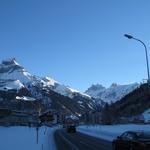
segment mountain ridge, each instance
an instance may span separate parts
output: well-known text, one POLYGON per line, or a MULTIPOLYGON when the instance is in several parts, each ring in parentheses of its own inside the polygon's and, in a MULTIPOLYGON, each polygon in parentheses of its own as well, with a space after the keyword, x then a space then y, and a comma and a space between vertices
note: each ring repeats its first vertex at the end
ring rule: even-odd
POLYGON ((103 100, 104 102, 113 103, 119 100, 140 86, 139 85, 138 83, 134 83, 125 85, 121 85, 116 83, 112 83, 112 85, 109 85, 111 86, 107 88, 100 84, 94 84, 85 91, 85 93, 89 95, 94 98, 103 100))

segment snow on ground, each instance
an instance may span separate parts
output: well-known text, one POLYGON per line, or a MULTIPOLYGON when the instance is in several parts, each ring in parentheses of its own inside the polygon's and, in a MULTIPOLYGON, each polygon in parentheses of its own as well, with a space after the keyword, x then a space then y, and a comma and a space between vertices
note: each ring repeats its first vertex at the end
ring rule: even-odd
POLYGON ((139 130, 150 131, 150 125, 141 125, 133 124, 129 124, 127 125, 97 125, 93 126, 91 125, 87 125, 79 126, 77 129, 77 131, 90 135, 96 137, 111 141, 119 135, 126 131, 137 130, 139 130))
POLYGON ((25 127, 17 126, 15 127, 0 127, 0 149, 3 150, 56 150, 55 143, 53 137, 53 135, 54 131, 59 127, 40 127, 39 130, 39 138, 38 143, 37 145, 37 141, 36 134, 37 136, 36 128, 32 127, 25 127))

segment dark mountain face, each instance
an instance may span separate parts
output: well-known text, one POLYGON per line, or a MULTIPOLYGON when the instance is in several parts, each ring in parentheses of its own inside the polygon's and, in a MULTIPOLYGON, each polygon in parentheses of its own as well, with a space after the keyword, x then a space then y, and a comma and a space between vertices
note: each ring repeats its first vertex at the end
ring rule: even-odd
POLYGON ((13 89, 5 91, 0 91, 0 107, 4 108, 8 108, 21 111, 20 110, 24 111, 35 112, 39 111, 40 108, 42 112, 48 109, 51 109, 64 114, 72 114, 79 115, 79 116, 85 112, 86 111, 95 110, 96 108, 95 102, 90 99, 85 99, 84 97, 78 96, 77 96, 72 99, 66 96, 64 96, 53 91, 49 89, 42 88, 37 86, 33 86, 29 88, 31 89, 23 88, 21 89, 17 91, 18 90, 13 89), (37 99, 33 101, 27 100, 27 101, 22 98, 24 97, 33 97, 37 99), (82 105, 78 102, 82 102, 82 105), (17 98, 20 97, 20 99, 17 98))
POLYGON ((45 110, 45 106, 38 100, 34 101, 27 101, 23 100, 23 97, 30 97, 32 96, 30 92, 25 88, 22 88, 18 91, 14 89, 9 90, 5 91, 0 90, 0 108, 5 108, 18 111, 22 111, 30 113, 38 113, 40 108, 41 111, 43 111, 45 110), (17 99, 17 97, 20 97, 20 99, 17 99), (22 96, 22 100, 21 98, 22 96))

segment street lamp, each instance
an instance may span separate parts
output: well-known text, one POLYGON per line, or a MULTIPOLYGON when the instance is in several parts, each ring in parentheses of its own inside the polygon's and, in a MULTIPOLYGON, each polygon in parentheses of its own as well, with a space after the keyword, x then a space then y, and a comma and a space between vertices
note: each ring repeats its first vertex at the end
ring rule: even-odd
POLYGON ((150 84, 149 82, 150 80, 149 65, 148 58, 147 48, 144 42, 138 39, 133 37, 132 35, 124 34, 125 37, 129 39, 133 39, 141 43, 142 43, 143 47, 144 45, 146 57, 147 70, 148 80, 148 84, 150 84))

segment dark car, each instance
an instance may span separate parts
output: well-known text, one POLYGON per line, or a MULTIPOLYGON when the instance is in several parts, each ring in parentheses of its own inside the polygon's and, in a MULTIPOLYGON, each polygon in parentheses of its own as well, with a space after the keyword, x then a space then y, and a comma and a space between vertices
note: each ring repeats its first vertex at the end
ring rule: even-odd
POLYGON ((68 133, 75 133, 76 131, 76 126, 74 125, 67 125, 66 129, 68 133))
POLYGON ((113 140, 112 147, 113 145, 113 150, 150 150, 150 132, 140 131, 129 131, 125 132, 120 136, 117 137, 117 139, 113 140))

